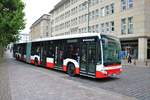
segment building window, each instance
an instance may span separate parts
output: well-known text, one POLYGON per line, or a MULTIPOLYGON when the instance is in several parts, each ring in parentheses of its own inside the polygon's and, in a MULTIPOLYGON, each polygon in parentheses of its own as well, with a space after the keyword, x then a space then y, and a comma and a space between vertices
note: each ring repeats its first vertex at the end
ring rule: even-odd
POLYGON ((92 6, 96 4, 98 4, 99 0, 89 0, 90 7, 91 6, 92 6))
POLYGON ((109 15, 109 6, 107 6, 105 7, 106 15, 109 15))
POLYGON ((83 10, 87 9, 87 3, 85 2, 79 5, 79 11, 83 11, 83 10))
POLYGON ((99 0, 95 0, 95 4, 98 4, 99 2, 99 0))
POLYGON ((98 34, 99 30, 99 25, 97 24, 95 28, 95 30, 98 34))
POLYGON ((104 17, 105 15, 105 8, 103 8, 105 7, 101 8, 101 16, 104 17))
POLYGON ((92 21, 95 17, 95 11, 92 11, 92 21))
POLYGON ((46 26, 46 30, 48 30, 48 26, 46 26))
POLYGON ((122 11, 126 10, 126 0, 121 0, 121 9, 122 11))
POLYGON ((99 2, 103 2, 105 0, 99 0, 99 2))
POLYGON ((95 18, 97 19, 99 16, 99 10, 97 9, 95 13, 96 13, 95 18))
POLYGON ((81 17, 79 15, 79 23, 81 23, 81 17))
POLYGON ((92 28, 92 32, 95 33, 95 26, 93 24, 92 28))
POLYGON ((68 8, 70 5, 70 0, 68 0, 65 4, 65 8, 68 8))
POLYGON ((80 4, 79 7, 79 11, 82 11, 82 4, 80 4))
POLYGON ((129 17, 128 20, 128 34, 133 34, 133 17, 129 17))
POLYGON ((85 1, 82 5, 83 6, 83 10, 87 9, 87 5, 85 1))
POLYGON ((81 29, 79 29, 79 33, 81 33, 81 29))
POLYGON ((92 14, 93 13, 89 12, 89 20, 92 20, 92 14))
POLYGON ((101 25, 101 32, 104 33, 105 29, 104 24, 103 22, 101 25))
POLYGON ((48 32, 46 32, 46 37, 49 36, 48 32))
POLYGON ((109 27, 110 29, 108 21, 106 24, 106 32, 109 32, 109 27))
POLYGON ((86 34, 88 32, 88 28, 86 26, 85 31, 86 34))
POLYGON ((83 22, 87 21, 86 20, 86 15, 83 15, 83 22))
POLYGON ((126 19, 125 18, 121 20, 121 34, 126 34, 126 19))
POLYGON ((91 26, 89 26, 89 32, 91 32, 91 26))
POLYGON ((110 11, 112 15, 114 12, 114 4, 113 2, 110 6, 110 11))
POLYGON ((114 27, 114 21, 113 21, 111 22, 110 23, 111 31, 113 32, 115 30, 114 27))
POLYGON ((85 14, 86 21, 88 21, 88 14, 85 14))
POLYGON ((128 8, 132 8, 133 6, 133 0, 128 0, 128 8))

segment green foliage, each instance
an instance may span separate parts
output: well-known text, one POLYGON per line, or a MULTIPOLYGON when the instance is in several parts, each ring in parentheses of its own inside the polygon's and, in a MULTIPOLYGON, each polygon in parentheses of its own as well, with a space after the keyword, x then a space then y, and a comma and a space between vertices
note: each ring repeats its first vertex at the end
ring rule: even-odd
POLYGON ((18 37, 19 33, 23 28, 24 30, 25 23, 24 19, 24 15, 25 15, 23 11, 24 9, 24 2, 23 4, 22 0, 0 0, 0 45, 5 46, 11 42, 14 42, 18 40, 19 39, 18 37))

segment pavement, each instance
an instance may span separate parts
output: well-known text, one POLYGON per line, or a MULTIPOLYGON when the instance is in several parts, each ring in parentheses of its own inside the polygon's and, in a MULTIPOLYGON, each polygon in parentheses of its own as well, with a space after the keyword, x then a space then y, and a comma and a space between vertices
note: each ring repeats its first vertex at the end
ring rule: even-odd
POLYGON ((126 60, 122 60, 122 65, 125 66, 139 67, 143 67, 148 68, 149 67, 150 69, 150 60, 143 61, 139 61, 134 59, 133 58, 132 63, 128 63, 128 61, 126 60))
MULTIPOLYGON (((133 79, 131 75, 131 81, 126 75, 127 72, 124 72, 122 76, 116 78, 102 79, 93 79, 85 77, 80 76, 74 77, 73 78, 62 72, 54 70, 47 69, 39 67, 36 67, 32 65, 21 62, 19 62, 12 58, 12 54, 6 51, 6 55, 4 59, 3 63, 0 64, 0 100, 149 100, 150 96, 150 84, 149 86, 150 81, 148 79, 144 84, 143 80, 142 79, 138 80, 135 80, 136 75, 135 75, 133 79), (137 83, 142 81, 143 83, 142 82, 139 86, 139 83, 137 83), (142 84, 143 84, 142 87, 138 87, 142 84), (131 83, 134 82, 136 83, 131 83), (141 92, 136 92, 139 91, 141 92)), ((150 71, 150 70, 145 69, 148 71, 146 74, 147 75, 144 79, 150 78, 148 72, 150 71)), ((135 71, 133 74, 136 74, 135 71)))

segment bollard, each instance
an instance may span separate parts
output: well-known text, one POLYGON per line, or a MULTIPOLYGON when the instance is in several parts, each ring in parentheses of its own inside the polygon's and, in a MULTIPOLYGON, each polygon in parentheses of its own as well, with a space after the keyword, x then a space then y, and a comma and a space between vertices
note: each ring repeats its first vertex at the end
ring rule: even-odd
POLYGON ((134 65, 136 65, 136 60, 134 58, 134 65))
POLYGON ((148 65, 148 61, 146 59, 145 63, 146 67, 148 65))

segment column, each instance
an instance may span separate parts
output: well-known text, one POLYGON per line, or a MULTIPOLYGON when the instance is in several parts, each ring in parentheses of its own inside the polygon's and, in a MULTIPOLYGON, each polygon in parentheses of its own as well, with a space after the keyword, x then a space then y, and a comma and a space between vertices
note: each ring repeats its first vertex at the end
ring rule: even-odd
POLYGON ((145 61, 147 58, 147 38, 139 38, 138 41, 138 60, 141 61, 145 61))

